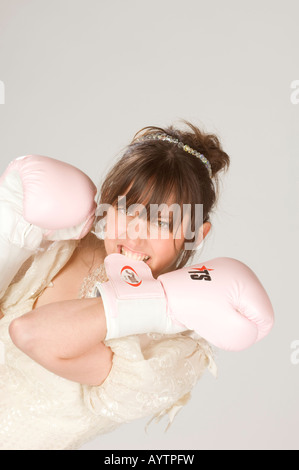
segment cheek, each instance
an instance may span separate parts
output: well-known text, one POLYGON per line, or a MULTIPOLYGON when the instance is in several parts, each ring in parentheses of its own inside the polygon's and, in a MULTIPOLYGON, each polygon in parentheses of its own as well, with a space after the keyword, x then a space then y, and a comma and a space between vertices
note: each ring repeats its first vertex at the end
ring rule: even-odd
POLYGON ((179 253, 176 253, 174 240, 161 240, 154 246, 152 245, 154 256, 151 265, 154 277, 158 277, 161 274, 167 272, 174 269, 174 265, 176 262, 179 253))
POLYGON ((152 249, 155 256, 155 261, 160 265, 166 265, 170 263, 172 263, 176 256, 174 241, 171 239, 167 240, 153 240, 151 243, 152 249))
POLYGON ((117 218, 115 217, 116 213, 113 209, 109 209, 109 210, 106 217, 106 222, 105 233, 104 244, 107 255, 114 253, 117 251, 117 240, 118 236, 117 229, 117 218))
POLYGON ((107 254, 107 255, 111 254, 115 252, 115 249, 114 242, 110 240, 105 238, 104 243, 105 250, 107 254))
POLYGON ((179 253, 182 249, 184 245, 185 240, 184 239, 184 231, 182 225, 179 225, 173 232, 165 231, 161 230, 161 232, 158 240, 156 239, 151 240, 151 243, 157 253, 159 253, 163 257, 172 258, 177 257, 179 253))
POLYGON ((161 243, 158 249, 160 254, 159 255, 160 259, 164 265, 165 267, 169 267, 173 265, 173 263, 177 261, 178 257, 181 255, 184 245, 184 238, 170 238, 169 240, 161 241, 161 243))
POLYGON ((127 223, 126 216, 122 214, 116 212, 114 208, 109 208, 107 215, 106 234, 106 238, 112 240, 116 240, 120 238, 124 238, 124 236, 126 232, 127 223))

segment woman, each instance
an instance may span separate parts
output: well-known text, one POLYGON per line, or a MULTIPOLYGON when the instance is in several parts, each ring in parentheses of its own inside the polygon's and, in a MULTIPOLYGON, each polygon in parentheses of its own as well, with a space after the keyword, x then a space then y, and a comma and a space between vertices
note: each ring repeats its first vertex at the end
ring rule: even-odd
POLYGON ((43 249, 27 260, 6 290, 0 304, 4 316, 0 322, 0 339, 5 346, 5 363, 0 366, 0 449, 74 449, 99 434, 110 431, 120 424, 146 416, 162 416, 167 413, 172 421, 175 412, 188 400, 192 389, 206 368, 215 369, 210 347, 205 341, 189 331, 169 335, 157 334, 140 334, 106 340, 107 327, 100 298, 93 298, 95 285, 107 282, 104 261, 109 254, 118 253, 147 264, 155 278, 162 274, 179 269, 188 263, 211 228, 210 216, 218 197, 218 173, 229 166, 229 157, 223 150, 216 136, 203 133, 189 122, 188 129, 181 130, 170 127, 166 129, 152 127, 141 129, 108 174, 101 187, 98 207, 109 204, 106 218, 102 214, 94 221, 93 228, 80 240, 44 241, 43 249), (163 212, 150 219, 149 209, 154 204, 166 203, 167 207, 174 202, 183 209, 183 204, 190 204, 187 222, 191 223, 192 242, 186 250, 183 213, 166 220, 163 212), (150 233, 151 225, 155 225, 157 238, 132 236, 132 223, 137 218, 144 233, 150 233), (126 210, 134 203, 148 210, 137 214, 126 210), (203 208, 202 220, 198 223, 195 207, 200 204, 203 208), (159 138, 158 135, 167 135, 168 139, 159 138), (167 238, 162 236, 167 228, 167 238), (126 196, 126 207, 122 204, 126 196))

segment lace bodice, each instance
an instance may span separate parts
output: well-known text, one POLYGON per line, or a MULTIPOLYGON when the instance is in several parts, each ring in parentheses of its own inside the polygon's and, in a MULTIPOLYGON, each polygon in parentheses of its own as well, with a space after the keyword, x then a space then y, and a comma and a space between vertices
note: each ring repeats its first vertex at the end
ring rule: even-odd
MULTIPOLYGON (((101 387, 82 385, 59 377, 40 366, 14 346, 10 339, 8 328, 13 319, 31 310, 36 299, 70 258, 78 242, 74 241, 63 241, 45 245, 39 253, 24 265, 0 301, 0 308, 5 316, 0 321, 0 342, 2 349, 0 356, 0 449, 11 450, 57 450, 76 449, 99 434, 111 431, 121 424, 143 417, 159 417, 168 414, 170 423, 179 409, 188 401, 192 389, 207 367, 214 373, 215 367, 211 350, 207 343, 189 332, 167 336, 155 334, 133 336, 107 341, 114 354, 111 372, 101 387)), ((89 296, 95 280, 104 283, 107 279, 103 264, 90 277, 85 279, 78 297, 89 296)))

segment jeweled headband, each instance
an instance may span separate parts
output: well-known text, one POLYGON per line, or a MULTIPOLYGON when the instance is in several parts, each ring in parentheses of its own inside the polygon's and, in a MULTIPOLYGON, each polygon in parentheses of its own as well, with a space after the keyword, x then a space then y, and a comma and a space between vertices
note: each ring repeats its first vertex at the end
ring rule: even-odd
POLYGON ((169 134, 150 134, 136 139, 133 143, 137 143, 150 140, 160 140, 165 141, 179 145, 178 146, 178 147, 200 159, 204 164, 208 170, 210 178, 212 177, 212 171, 210 163, 204 155, 179 141, 179 139, 173 137, 168 135, 169 134))

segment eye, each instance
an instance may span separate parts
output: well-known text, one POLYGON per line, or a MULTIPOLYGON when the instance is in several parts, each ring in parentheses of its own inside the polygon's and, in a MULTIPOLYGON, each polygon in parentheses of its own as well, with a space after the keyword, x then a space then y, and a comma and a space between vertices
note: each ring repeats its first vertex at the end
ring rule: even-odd
POLYGON ((127 212, 125 207, 118 207, 117 210, 118 214, 125 215, 127 215, 127 212))
POLYGON ((136 214, 133 210, 129 210, 129 208, 126 212, 126 215, 130 217, 135 217, 136 215, 136 214))
POLYGON ((118 212, 121 214, 125 215, 129 217, 135 217, 136 215, 136 211, 132 210, 131 211, 129 207, 127 210, 126 206, 123 206, 119 205, 118 208, 118 212))
POLYGON ((159 220, 158 222, 161 228, 169 228, 169 223, 164 221, 159 220))
POLYGON ((153 224, 158 226, 159 228, 164 229, 169 229, 170 226, 169 223, 161 220, 156 220, 158 221, 154 221, 153 224))

